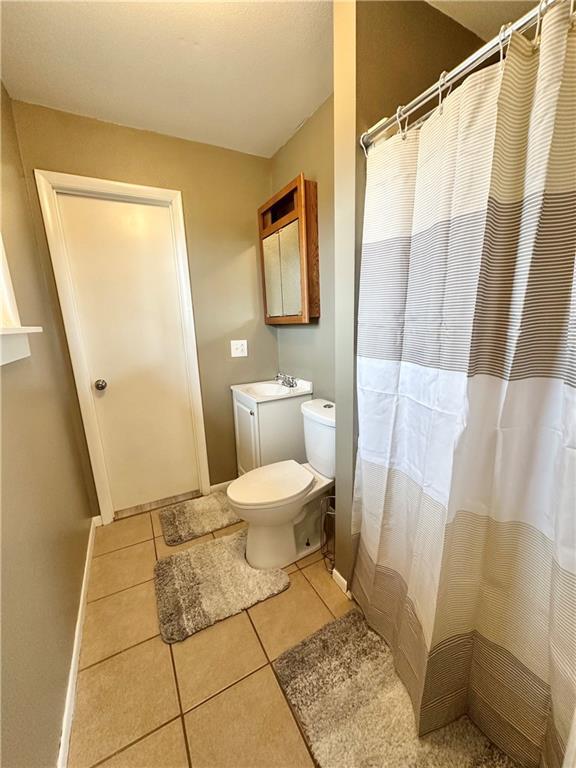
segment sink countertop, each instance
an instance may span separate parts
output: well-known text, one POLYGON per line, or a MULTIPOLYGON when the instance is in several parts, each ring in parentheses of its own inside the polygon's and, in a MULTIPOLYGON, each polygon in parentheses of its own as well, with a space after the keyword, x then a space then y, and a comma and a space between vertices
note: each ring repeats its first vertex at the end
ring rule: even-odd
POLYGON ((255 402, 264 402, 284 399, 306 395, 311 395, 313 392, 312 382, 300 379, 297 379, 297 387, 291 388, 285 386, 274 380, 269 380, 265 381, 242 384, 231 385, 231 390, 242 394, 255 402), (272 390, 269 394, 265 394, 267 389, 272 390))

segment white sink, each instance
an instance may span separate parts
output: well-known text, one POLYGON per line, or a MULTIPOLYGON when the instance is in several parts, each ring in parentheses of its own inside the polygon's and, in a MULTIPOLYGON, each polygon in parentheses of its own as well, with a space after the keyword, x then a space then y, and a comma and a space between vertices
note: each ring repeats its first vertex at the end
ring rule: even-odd
POLYGON ((291 389, 275 382, 259 382, 246 387, 247 392, 257 397, 268 397, 283 396, 291 389))
POLYGON ((312 383, 308 381, 297 379, 297 387, 288 387, 275 381, 267 381, 236 385, 232 385, 231 390, 242 393, 249 398, 257 402, 283 399, 293 397, 298 397, 303 395, 312 393, 312 383))

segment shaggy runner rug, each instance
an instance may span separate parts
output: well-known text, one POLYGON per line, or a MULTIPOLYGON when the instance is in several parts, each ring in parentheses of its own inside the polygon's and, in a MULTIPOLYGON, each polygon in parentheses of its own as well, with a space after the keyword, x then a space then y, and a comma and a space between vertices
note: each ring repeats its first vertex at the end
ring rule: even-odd
POLYGON ((240 520, 231 508, 225 492, 215 492, 205 496, 177 503, 164 508, 159 512, 159 516, 166 545, 177 545, 236 523, 240 520))
POLYGON ((282 687, 300 722, 313 754, 321 768, 513 768, 517 765, 501 752, 465 717, 422 738, 417 737, 413 712, 408 693, 394 670, 392 655, 384 640, 370 629, 359 611, 354 611, 331 623, 280 656, 273 664, 282 687))
POLYGON ((161 635, 165 642, 171 643, 183 640, 198 631, 285 590, 290 584, 289 576, 282 570, 257 570, 248 565, 245 558, 246 531, 240 532, 199 544, 186 551, 161 559, 155 564, 154 576, 161 635))

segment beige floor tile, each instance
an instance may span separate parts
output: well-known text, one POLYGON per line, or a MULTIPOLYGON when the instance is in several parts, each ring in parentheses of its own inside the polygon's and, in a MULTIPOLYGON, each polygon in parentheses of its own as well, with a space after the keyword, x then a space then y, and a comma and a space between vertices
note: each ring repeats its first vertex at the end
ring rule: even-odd
POLYGON ((290 574, 298 571, 298 568, 295 563, 294 563, 287 566, 283 569, 286 573, 290 574))
POLYGON ((88 601, 94 600, 153 578, 153 568, 156 560, 154 544, 152 540, 131 546, 92 559, 88 593, 88 601))
POLYGON ((322 559, 322 554, 320 550, 318 550, 311 554, 304 557, 297 561, 298 568, 304 568, 322 559))
POLYGON ((235 532, 243 529, 247 527, 247 523, 241 520, 240 522, 219 530, 213 532, 214 537, 219 537, 229 535, 235 532))
POLYGON ((163 533, 159 517, 159 513, 162 509, 156 509, 150 512, 152 524, 154 537, 163 537, 163 533))
POLYGON ((290 575, 291 585, 287 590, 252 607, 249 611, 250 616, 267 653, 270 659, 274 659, 283 652, 331 621, 333 617, 304 576, 299 572, 290 575))
POLYGON ((155 732, 101 764, 103 768, 188 768, 188 764, 184 733, 181 719, 179 718, 155 732))
POLYGON ((157 637, 80 672, 78 677, 75 713, 70 748, 69 768, 86 768, 107 757, 177 716, 179 712, 179 707, 169 648, 157 637))
POLYGON ((96 556, 151 539, 152 537, 152 527, 149 513, 146 513, 113 522, 109 525, 101 526, 96 529, 93 555, 96 556))
POLYGON ((80 668, 86 667, 158 634, 159 628, 154 583, 150 581, 87 604, 83 633, 80 661, 80 668))
POLYGON ((184 551, 197 544, 205 542, 213 539, 212 534, 208 534, 191 540, 179 545, 171 546, 166 545, 163 537, 159 537, 155 538, 156 551, 158 559, 166 557, 184 551))
POLYGON ((303 569, 302 573, 312 585, 333 614, 338 617, 343 615, 354 607, 354 602, 348 599, 334 581, 330 573, 327 571, 323 561, 319 561, 303 569))
POLYGON ((313 764, 302 738, 271 669, 266 666, 184 716, 192 765, 196 768, 311 768, 313 764))
POLYGON ((267 663, 266 657, 246 613, 244 612, 216 624, 190 637, 182 643, 177 643, 172 646, 183 710, 186 711, 267 663))

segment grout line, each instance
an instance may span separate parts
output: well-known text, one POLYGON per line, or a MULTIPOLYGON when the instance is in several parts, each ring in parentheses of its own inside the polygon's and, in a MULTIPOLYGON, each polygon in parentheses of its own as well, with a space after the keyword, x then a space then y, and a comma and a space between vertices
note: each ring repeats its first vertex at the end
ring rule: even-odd
POLYGON ((185 720, 182 713, 179 718, 181 723, 183 734, 184 740, 187 759, 189 768, 192 768, 192 763, 189 745, 188 737, 185 720))
POLYGON ((102 557, 108 555, 127 549, 131 547, 141 545, 151 540, 155 537, 152 534, 152 537, 133 542, 133 543, 112 549, 108 551, 99 553, 92 556, 92 561, 102 557))
POLYGON ((210 695, 201 701, 195 704, 184 712, 183 713, 184 716, 197 709, 241 682, 245 680, 254 674, 269 666, 270 662, 266 660, 263 664, 247 673, 233 682, 227 685, 220 690, 210 695))
MULTIPOLYGON (((322 559, 321 555, 318 559, 318 560, 308 563, 305 565, 300 565, 298 560, 293 563, 297 566, 298 570, 303 570, 308 567, 314 564, 322 559)), ((310 554, 311 555, 307 555, 304 557, 309 557, 316 554, 321 554, 320 549, 315 552, 310 554)), ((300 560, 302 559, 304 558, 300 558, 300 560)))
POLYGON ((261 647, 266 659, 267 659, 268 663, 272 663, 271 662, 270 658, 264 646, 262 639, 261 639, 256 627, 248 610, 245 611, 245 612, 255 634, 261 647))
MULTIPOLYGON (((313 756, 299 721, 281 685, 277 674, 272 662, 269 659, 267 667, 269 666, 285 701, 293 718, 306 748, 315 766, 319 765, 318 764, 313 756)), ((247 610, 246 612, 250 622, 264 652, 267 658, 269 658, 252 619, 247 610)))
POLYGON ((129 743, 95 763, 90 765, 90 768, 96 768, 109 760, 125 751, 129 748, 142 741, 149 736, 155 733, 170 724, 180 719, 180 716, 176 716, 150 731, 142 735, 133 741, 129 743))
POLYGON ((137 647, 155 638, 160 636, 159 632, 154 635, 149 637, 148 637, 107 656, 102 658, 95 662, 79 669, 79 673, 89 669, 90 669, 98 665, 127 651, 137 647))
POLYGON ((306 576, 304 572, 309 566, 316 564, 314 563, 308 565, 303 569, 298 571, 305 579, 307 584, 311 587, 313 591, 318 597, 322 603, 326 608, 330 614, 334 619, 338 618, 327 603, 319 592, 314 586, 314 585, 306 576))
POLYGON ((120 593, 141 585, 148 583, 155 579, 151 578, 131 585, 99 597, 95 598, 91 600, 87 600, 87 605, 91 604, 120 593))
POLYGON ((318 590, 316 589, 314 585, 307 577, 304 572, 305 568, 301 572, 309 586, 311 586, 316 595, 317 595, 323 604, 334 618, 337 618, 334 612, 330 607, 318 590))
MULTIPOLYGON (((331 608, 315 586, 312 581, 309 580, 305 573, 305 570, 313 565, 317 563, 311 563, 300 571, 306 579, 308 583, 313 589, 325 606, 335 619, 341 618, 341 616, 337 616, 331 608)), ((354 599, 347 598, 344 592, 341 592, 352 605, 357 604, 354 599)))
POLYGON ((174 678, 177 695, 179 710, 180 708, 180 718, 185 736, 185 746, 188 764, 190 768, 192 767, 192 763, 187 735, 184 718, 184 714, 181 695, 179 685, 172 644, 169 644, 169 650, 174 678))
POLYGON ((176 666, 173 651, 173 644, 168 644, 169 651, 174 679, 180 713, 179 717, 183 728, 186 753, 189 768, 192 768, 192 764, 184 717, 184 712, 182 703, 182 699, 179 686, 176 666))

